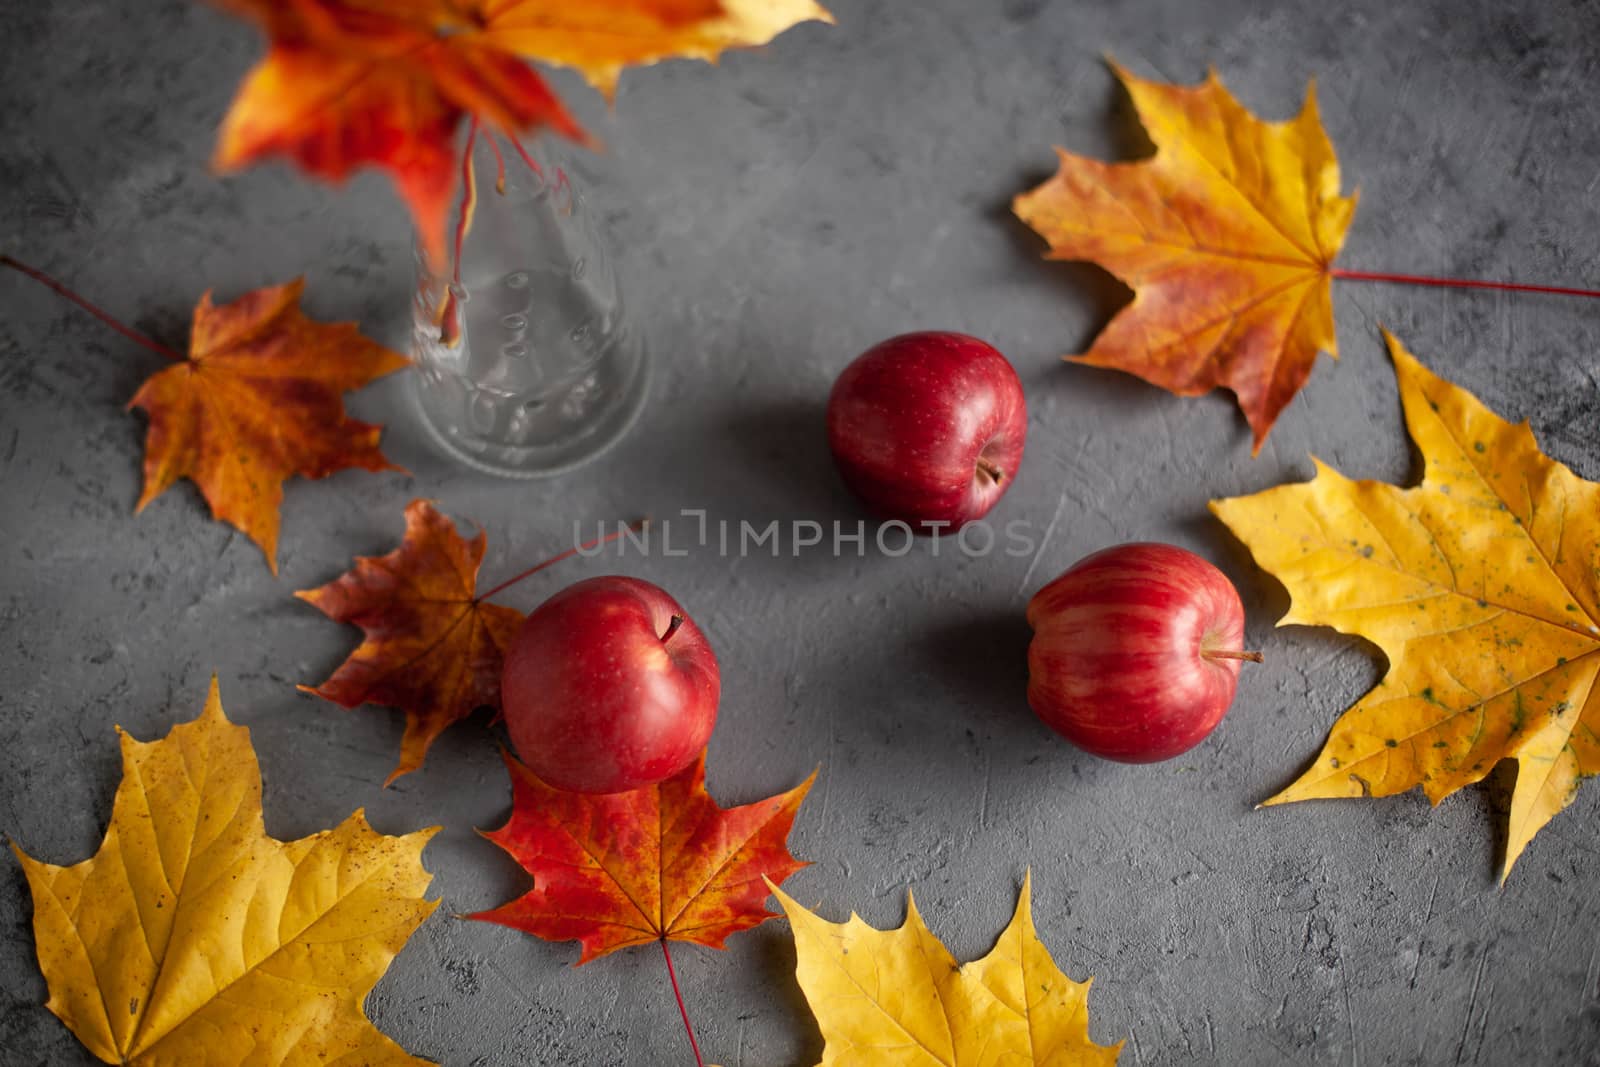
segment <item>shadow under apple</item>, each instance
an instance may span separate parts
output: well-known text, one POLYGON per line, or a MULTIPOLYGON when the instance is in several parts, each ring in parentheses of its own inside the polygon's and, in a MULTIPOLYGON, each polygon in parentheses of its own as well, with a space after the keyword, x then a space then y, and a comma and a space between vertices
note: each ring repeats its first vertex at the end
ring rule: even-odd
POLYGON ((844 485, 833 464, 826 431, 826 397, 766 402, 732 413, 719 429, 725 455, 754 473, 757 484, 774 491, 780 519, 808 518, 829 526, 834 520, 851 523, 867 515, 844 485))
POLYGON ((916 650, 928 672, 946 687, 952 703, 970 718, 969 732, 977 746, 988 753, 993 769, 1015 771, 1044 762, 1051 765, 1051 773, 1092 774, 1114 766, 1085 752, 1056 736, 1034 713, 1028 703, 1028 649, 1033 633, 1020 609, 943 623, 930 628, 916 650))

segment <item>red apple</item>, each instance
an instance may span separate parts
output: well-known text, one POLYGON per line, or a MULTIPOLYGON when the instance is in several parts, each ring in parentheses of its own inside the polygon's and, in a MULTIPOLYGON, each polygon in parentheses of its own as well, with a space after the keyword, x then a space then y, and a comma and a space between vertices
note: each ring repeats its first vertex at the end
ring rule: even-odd
POLYGON ((1023 389, 1015 371, 999 351, 977 338, 950 332, 921 332, 894 337, 867 350, 844 370, 833 386, 828 407, 828 438, 837 466, 851 490, 882 518, 903 520, 921 532, 938 532, 942 523, 952 530, 989 512, 1013 481, 1023 454, 1027 420, 1023 389))
POLYGON ((1133 764, 1173 758, 1197 744, 1218 725, 1234 697, 1241 660, 1261 661, 1258 653, 1241 651, 1245 616, 1237 591, 1220 571, 1197 555, 1169 544, 1135 543, 1109 548, 1086 557, 1038 592, 1029 603, 1026 616, 1035 633, 1029 648, 1029 704, 1043 721, 1080 748, 1105 758, 1133 764))
POLYGON ((502 708, 512 742, 521 760, 548 784, 567 791, 610 794, 663 781, 687 767, 707 745, 714 727, 720 693, 720 674, 716 658, 700 629, 668 593, 647 581, 610 575, 582 581, 554 595, 529 615, 507 648, 502 677, 502 708))

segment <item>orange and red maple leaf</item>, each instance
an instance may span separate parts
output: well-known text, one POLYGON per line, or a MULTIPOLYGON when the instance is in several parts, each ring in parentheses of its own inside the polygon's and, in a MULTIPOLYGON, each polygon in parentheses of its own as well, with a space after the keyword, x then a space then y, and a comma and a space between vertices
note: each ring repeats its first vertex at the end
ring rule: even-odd
POLYGON ((400 470, 378 450, 382 428, 346 417, 341 394, 409 365, 405 357, 362 336, 353 323, 327 324, 310 321, 298 308, 304 282, 259 289, 218 308, 208 292, 195 308, 189 357, 149 378, 129 403, 149 416, 140 511, 181 477, 195 481, 216 518, 240 529, 261 548, 275 574, 283 481, 294 474, 317 479, 351 466, 371 471, 400 470))
POLYGON ((476 0, 483 38, 522 56, 572 68, 609 97, 625 67, 648 65, 667 58, 687 58, 713 61, 727 49, 764 44, 794 24, 806 21, 832 22, 831 14, 813 0, 592 0, 583 4, 564 0, 476 0))
POLYGON ((451 521, 425 500, 415 500, 405 508, 406 532, 399 548, 381 557, 358 557, 352 570, 320 588, 295 593, 335 620, 361 626, 366 638, 324 683, 300 688, 351 709, 370 702, 402 709, 408 716, 399 762, 385 784, 420 767, 432 742, 442 731, 480 707, 500 708, 500 673, 506 646, 524 617, 516 610, 483 602, 476 594, 477 577, 487 542, 481 530, 470 542, 460 536, 451 521))
POLYGON ((579 141, 586 135, 553 91, 525 60, 546 60, 574 68, 609 93, 623 67, 678 56, 711 59, 727 48, 764 42, 798 20, 831 18, 814 0, 763 0, 755 4, 722 0, 339 0, 215 0, 220 6, 256 23, 270 39, 269 53, 246 77, 224 121, 216 154, 218 169, 234 170, 275 154, 288 157, 317 178, 338 182, 363 165, 387 170, 411 211, 433 262, 445 264, 445 232, 459 167, 456 139, 462 120, 469 116, 510 137, 546 128, 579 141))
POLYGON ((257 22, 272 41, 268 54, 246 78, 223 124, 215 160, 219 169, 236 169, 273 154, 286 155, 316 177, 339 182, 360 166, 375 165, 389 172, 412 212, 431 256, 445 263, 444 235, 458 167, 456 137, 462 117, 473 114, 511 135, 546 125, 567 136, 582 137, 580 128, 542 78, 513 55, 471 36, 471 11, 444 0, 225 0, 224 6, 257 22))
POLYGON ((510 756, 505 759, 513 782, 513 810, 505 827, 486 834, 534 877, 535 886, 520 898, 468 918, 508 925, 549 941, 579 940, 582 964, 627 946, 674 939, 721 949, 729 935, 758 925, 774 915, 766 909, 768 878, 776 885, 806 865, 790 854, 786 839, 816 773, 794 789, 762 801, 730 809, 720 809, 705 790, 705 754, 690 767, 664 783, 618 794, 592 795, 555 790, 510 756))
POLYGON ((1015 213, 1050 243, 1049 258, 1097 262, 1134 290, 1134 297, 1076 361, 1126 371, 1179 395, 1200 395, 1222 385, 1235 393, 1259 451, 1276 418, 1307 380, 1318 351, 1337 354, 1330 290, 1330 269, 1355 209, 1356 197, 1341 197, 1338 163, 1318 115, 1313 91, 1296 119, 1280 123, 1264 123, 1244 108, 1212 73, 1199 87, 1175 86, 1141 79, 1115 67, 1157 151, 1149 160, 1108 164, 1058 150, 1059 173, 1015 201, 1015 213))

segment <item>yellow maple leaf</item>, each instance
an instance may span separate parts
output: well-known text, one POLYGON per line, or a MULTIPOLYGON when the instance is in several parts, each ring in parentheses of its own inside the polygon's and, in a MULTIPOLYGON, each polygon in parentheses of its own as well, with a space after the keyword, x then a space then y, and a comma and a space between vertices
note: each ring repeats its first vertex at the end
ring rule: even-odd
POLYGON ((654 63, 669 58, 714 60, 726 49, 764 44, 796 23, 814 20, 832 23, 831 14, 812 0, 615 0, 578 4, 565 0, 482 0, 477 13, 481 37, 497 47, 533 59, 573 68, 609 97, 624 67, 654 63))
POLYGON ((422 898, 430 880, 419 855, 436 828, 394 838, 375 832, 359 810, 336 828, 288 843, 268 837, 263 828, 260 773, 247 729, 225 719, 215 680, 200 718, 174 727, 165 739, 143 744, 121 733, 124 774, 103 843, 93 858, 66 868, 38 862, 13 845, 32 891, 38 956, 51 995, 47 1005, 94 1055, 107 1063, 137 1065, 197 1064, 220 1067, 336 1062, 342 1065, 422 1065, 374 1027, 362 1013, 362 1002, 414 930, 438 905, 422 898))
POLYGON ((1232 389, 1251 427, 1257 452, 1279 414, 1306 381, 1319 349, 1337 356, 1328 272, 1356 207, 1356 197, 1341 197, 1338 163, 1318 115, 1313 84, 1299 116, 1285 123, 1262 122, 1232 97, 1213 70, 1199 87, 1178 86, 1143 80, 1112 66, 1131 97, 1157 153, 1147 160, 1110 164, 1058 151, 1060 171, 1041 186, 1016 198, 1014 212, 1050 243, 1048 258, 1096 262, 1136 291, 1134 297, 1076 361, 1126 371, 1179 395, 1200 395, 1220 386, 1232 389))
POLYGON ((1369 639, 1383 651, 1390 665, 1380 684, 1340 717, 1312 768, 1266 804, 1330 797, 1387 796, 1421 786, 1434 805, 1511 757, 1519 762, 1502 879, 1538 830, 1571 801, 1580 777, 1600 772, 1600 654, 1600 488, 1540 452, 1528 424, 1509 424, 1464 390, 1430 373, 1387 332, 1410 435, 1426 461, 1423 483, 1411 489, 1348 479, 1318 462, 1314 481, 1212 503, 1211 508, 1289 590, 1293 606, 1279 624, 1327 625, 1369 639))
POLYGON ((987 957, 962 966, 926 927, 909 894, 905 925, 894 931, 877 931, 854 915, 842 925, 823 920, 768 883, 786 911, 796 943, 797 976, 826 1042, 821 1067, 1030 1067, 1073 1067, 1115 1064, 1122 1045, 1098 1046, 1087 1036, 1089 982, 1075 983, 1057 968, 1032 924, 1030 881, 1025 879, 1013 919, 987 957))

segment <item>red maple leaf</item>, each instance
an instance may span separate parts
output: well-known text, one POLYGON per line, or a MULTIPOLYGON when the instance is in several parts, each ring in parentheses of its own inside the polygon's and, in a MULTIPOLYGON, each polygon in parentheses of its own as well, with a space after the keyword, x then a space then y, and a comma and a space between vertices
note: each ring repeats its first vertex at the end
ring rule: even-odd
POLYGON ((315 177, 339 182, 360 166, 375 165, 389 172, 412 212, 431 257, 444 264, 446 220, 460 165, 456 137, 462 118, 470 114, 511 135, 544 126, 579 140, 584 134, 543 78, 517 57, 471 33, 477 21, 469 6, 438 0, 219 0, 222 6, 256 22, 272 41, 267 55, 246 77, 223 123, 215 161, 220 170, 237 169, 270 155, 287 155, 315 177))
POLYGON ((513 811, 505 827, 484 835, 508 852, 536 880, 533 890, 499 907, 467 917, 510 926, 546 940, 578 940, 582 945, 581 964, 628 946, 672 939, 722 949, 728 936, 768 920, 766 877, 776 885, 807 864, 792 857, 785 842, 799 808, 816 775, 786 793, 740 807, 720 809, 706 791, 704 753, 689 769, 664 782, 624 793, 597 795, 566 792, 547 785, 513 757, 505 757, 514 787, 513 811))
POLYGON ((425 500, 414 500, 406 507, 406 533, 399 548, 381 557, 358 557, 352 570, 320 588, 295 593, 335 620, 361 626, 366 639, 322 685, 300 688, 351 709, 369 702, 400 708, 408 717, 399 762, 385 784, 421 766, 431 743, 445 729, 483 705, 499 710, 501 670, 505 647, 524 617, 519 611, 485 602, 476 592, 477 576, 487 542, 482 531, 470 542, 460 536, 451 521, 425 500))

